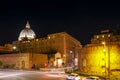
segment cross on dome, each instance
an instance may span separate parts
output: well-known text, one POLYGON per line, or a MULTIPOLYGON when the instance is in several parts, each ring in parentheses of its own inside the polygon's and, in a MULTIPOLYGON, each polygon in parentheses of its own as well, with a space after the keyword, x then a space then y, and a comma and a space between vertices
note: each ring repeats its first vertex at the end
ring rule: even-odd
POLYGON ((25 27, 26 28, 30 28, 30 25, 28 20, 27 23, 25 27))

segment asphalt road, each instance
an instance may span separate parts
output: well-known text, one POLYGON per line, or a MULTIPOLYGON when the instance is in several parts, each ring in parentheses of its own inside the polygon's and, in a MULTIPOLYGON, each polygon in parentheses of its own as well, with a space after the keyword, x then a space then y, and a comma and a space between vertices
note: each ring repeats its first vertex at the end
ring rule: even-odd
POLYGON ((65 75, 64 74, 56 73, 49 73, 45 72, 33 71, 22 71, 8 70, 0 70, 0 80, 65 80, 65 75))

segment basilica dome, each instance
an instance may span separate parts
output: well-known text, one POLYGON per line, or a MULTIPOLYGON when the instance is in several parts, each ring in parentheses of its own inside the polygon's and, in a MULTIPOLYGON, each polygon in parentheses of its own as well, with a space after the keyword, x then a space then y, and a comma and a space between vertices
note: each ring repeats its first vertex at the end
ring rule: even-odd
POLYGON ((21 31, 18 39, 19 41, 30 40, 35 39, 36 36, 34 31, 30 28, 30 25, 28 21, 24 29, 22 30, 21 31))

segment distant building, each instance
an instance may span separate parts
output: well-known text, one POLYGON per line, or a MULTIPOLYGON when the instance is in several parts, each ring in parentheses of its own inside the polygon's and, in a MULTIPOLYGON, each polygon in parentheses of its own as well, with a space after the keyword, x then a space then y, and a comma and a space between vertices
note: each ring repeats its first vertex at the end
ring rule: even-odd
POLYGON ((0 46, 0 53, 3 54, 8 53, 12 53, 13 49, 13 48, 12 44, 5 44, 4 46, 0 46))
POLYGON ((116 30, 112 31, 108 30, 105 30, 101 31, 101 33, 94 35, 94 36, 91 40, 91 44, 87 44, 86 46, 82 48, 78 58, 79 59, 78 61, 79 67, 79 71, 82 72, 90 74, 103 76, 105 77, 109 77, 117 75, 120 75, 119 70, 120 72, 120 52, 119 54, 120 50, 120 36, 119 31, 116 30))

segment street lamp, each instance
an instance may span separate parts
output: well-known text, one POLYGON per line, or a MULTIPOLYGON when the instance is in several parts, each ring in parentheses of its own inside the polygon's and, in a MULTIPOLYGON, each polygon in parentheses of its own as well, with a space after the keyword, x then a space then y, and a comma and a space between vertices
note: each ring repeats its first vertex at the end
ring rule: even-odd
POLYGON ((14 51, 16 48, 16 46, 13 46, 14 51))
POLYGON ((108 79, 110 80, 110 72, 111 74, 110 67, 110 51, 109 47, 110 49, 109 45, 110 47, 109 41, 110 43, 110 35, 108 35, 108 40, 109 38, 108 43, 108 79))
POLYGON ((18 52, 18 48, 15 46, 13 46, 13 50, 14 52, 18 52))

